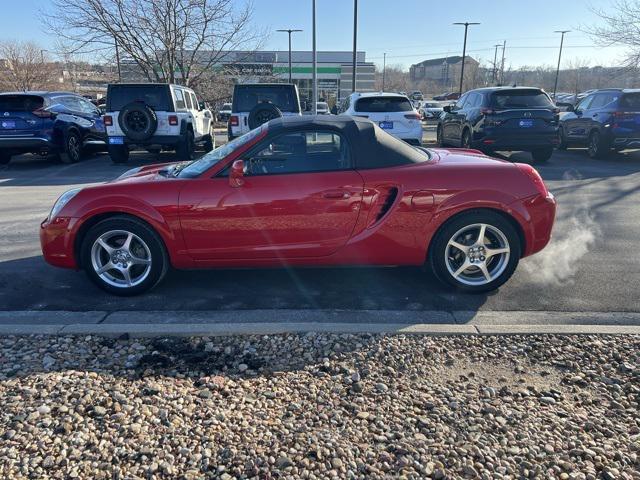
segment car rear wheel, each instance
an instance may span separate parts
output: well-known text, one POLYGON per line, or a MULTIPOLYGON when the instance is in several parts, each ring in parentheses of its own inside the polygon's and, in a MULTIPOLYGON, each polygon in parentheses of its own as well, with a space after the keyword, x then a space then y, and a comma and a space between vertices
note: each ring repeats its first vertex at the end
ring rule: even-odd
POLYGON ((588 146, 587 150, 589 157, 594 158, 601 158, 605 156, 609 149, 609 148, 599 131, 593 131, 589 137, 588 146))
POLYGON ((100 222, 90 229, 82 242, 81 251, 81 263, 87 274, 94 283, 107 292, 123 296, 136 295, 151 289, 161 281, 168 268, 168 258, 163 244, 159 236, 147 224, 130 217, 113 217, 100 222))
POLYGON ((438 279, 463 291, 478 293, 494 290, 506 282, 514 272, 520 259, 520 243, 518 235, 513 226, 501 215, 488 211, 474 211, 457 216, 440 228, 429 249, 429 259, 431 267, 438 279))
POLYGON ((533 150, 531 153, 533 160, 533 162, 538 164, 541 163, 545 163, 552 157, 553 153, 553 147, 548 147, 550 148, 545 148, 533 150))
POLYGON ((194 135, 192 130, 187 130, 185 137, 176 147, 176 155, 179 161, 184 161, 193 160, 195 151, 195 140, 194 135))
POLYGON ((111 159, 114 164, 122 164, 127 162, 129 158, 129 151, 127 146, 123 145, 108 145, 108 152, 111 159))
POLYGON ((10 153, 4 152, 0 152, 0 164, 8 164, 10 161, 12 156, 10 153))
POLYGON ((79 134, 74 131, 71 131, 66 134, 65 143, 63 149, 59 156, 60 160, 64 163, 76 163, 81 160, 82 152, 82 141, 79 134))

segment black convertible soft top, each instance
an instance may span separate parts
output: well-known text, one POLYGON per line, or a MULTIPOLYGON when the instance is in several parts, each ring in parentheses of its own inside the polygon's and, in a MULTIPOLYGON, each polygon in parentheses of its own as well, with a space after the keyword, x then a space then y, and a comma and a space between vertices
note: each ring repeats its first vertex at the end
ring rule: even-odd
POLYGON ((350 144, 356 168, 361 169, 381 168, 421 162, 425 160, 425 153, 392 136, 385 132, 368 119, 343 115, 326 115, 292 116, 281 117, 270 121, 268 125, 270 133, 275 134, 293 129, 300 130, 333 130, 342 134, 350 144))

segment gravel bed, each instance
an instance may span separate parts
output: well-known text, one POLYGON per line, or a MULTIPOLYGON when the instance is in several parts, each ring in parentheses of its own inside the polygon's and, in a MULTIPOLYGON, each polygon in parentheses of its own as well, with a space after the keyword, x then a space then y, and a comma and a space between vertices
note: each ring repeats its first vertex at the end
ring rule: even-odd
POLYGON ((164 479, 241 478, 273 479, 418 478, 451 479, 457 478, 640 479, 640 336, 458 336, 448 337, 308 334, 241 337, 140 339, 88 337, 6 337, 0 339, 0 478, 164 479))

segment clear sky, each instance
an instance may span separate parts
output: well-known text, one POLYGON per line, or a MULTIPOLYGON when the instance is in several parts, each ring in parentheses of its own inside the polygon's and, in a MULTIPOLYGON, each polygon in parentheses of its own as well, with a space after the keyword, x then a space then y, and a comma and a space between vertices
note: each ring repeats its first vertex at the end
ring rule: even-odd
MULTIPOLYGON (((383 53, 387 52, 387 64, 401 64, 405 66, 430 58, 462 54, 463 27, 453 26, 453 22, 481 22, 481 25, 469 27, 468 54, 485 61, 493 61, 494 45, 507 40, 506 64, 516 68, 525 65, 556 65, 559 37, 553 30, 574 30, 566 36, 563 64, 575 60, 588 61, 591 66, 617 64, 623 53, 620 47, 596 48, 591 38, 579 31, 581 26, 595 23, 599 20, 590 10, 590 4, 606 10, 614 0, 456 0, 359 0, 358 49, 366 51, 367 59, 381 64, 383 53)), ((305 31, 294 35, 293 49, 300 50, 311 50, 311 0, 254 0, 254 24, 269 31, 281 28, 301 28, 305 31)), ((0 0, 0 39, 13 38, 36 41, 49 49, 54 42, 37 19, 39 9, 49 6, 49 0, 0 0)), ((352 46, 353 16, 353 0, 317 0, 317 50, 350 50, 352 46)), ((273 32, 268 38, 264 49, 287 50, 287 34, 273 32)))

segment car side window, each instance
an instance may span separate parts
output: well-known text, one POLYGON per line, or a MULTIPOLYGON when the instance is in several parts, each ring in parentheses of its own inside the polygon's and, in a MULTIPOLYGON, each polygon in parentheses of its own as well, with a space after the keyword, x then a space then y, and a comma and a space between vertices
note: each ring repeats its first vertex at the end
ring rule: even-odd
POLYGON ((184 110, 186 107, 185 101, 182 90, 176 88, 174 91, 175 96, 176 100, 176 109, 184 110))
POLYGON ((184 91, 185 101, 186 107, 188 110, 192 110, 193 108, 192 100, 189 92, 188 91, 184 91))
POLYGON ((465 94, 461 96, 455 104, 454 106, 454 110, 459 110, 465 107, 465 102, 466 102, 469 94, 465 94))
POLYGON ((199 110, 199 104, 196 95, 192 92, 190 92, 191 99, 192 101, 193 109, 198 110, 199 110))
POLYGON ((320 131, 305 131, 283 134, 269 141, 265 146, 264 142, 255 153, 251 154, 245 164, 246 174, 251 176, 344 170, 352 168, 348 145, 342 136, 334 132, 320 131))
POLYGON ((78 99, 80 106, 82 112, 86 114, 96 114, 98 108, 89 101, 82 99, 78 99))
POLYGON ((618 95, 610 92, 600 93, 596 94, 594 99, 589 108, 593 109, 594 108, 602 108, 610 104, 618 99, 618 95))
POLYGON ((464 108, 467 109, 475 108, 479 106, 480 105, 481 97, 478 93, 471 93, 468 99, 465 103, 464 108))
POLYGON ((593 95, 587 97, 582 100, 576 105, 575 110, 584 110, 589 109, 594 97, 593 95))
POLYGON ((77 97, 71 96, 60 97, 62 98, 60 103, 70 111, 73 112, 82 112, 82 107, 80 101, 77 97))

